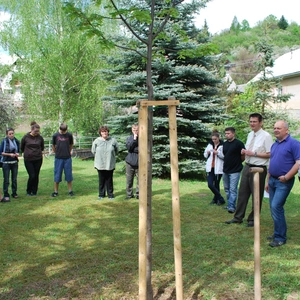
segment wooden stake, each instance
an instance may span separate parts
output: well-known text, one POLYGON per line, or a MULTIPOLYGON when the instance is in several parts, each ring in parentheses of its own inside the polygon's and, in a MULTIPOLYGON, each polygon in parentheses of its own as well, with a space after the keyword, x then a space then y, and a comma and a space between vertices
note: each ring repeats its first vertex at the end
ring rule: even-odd
POLYGON ((148 184, 147 169, 147 158, 148 146, 147 142, 148 138, 148 107, 144 106, 139 108, 139 116, 138 120, 139 126, 139 300, 146 300, 147 296, 146 267, 147 269, 147 188, 148 184))
POLYGON ((139 108, 139 166, 139 300, 147 300, 147 274, 146 270, 147 266, 147 215, 148 179, 147 175, 148 171, 148 163, 147 159, 148 147, 148 107, 153 106, 164 105, 169 107, 169 121, 170 143, 170 159, 171 169, 172 191, 173 230, 174 240, 175 271, 176 283, 176 299, 183 300, 182 268, 182 255, 181 242, 180 219, 179 186, 178 163, 177 134, 176 111, 176 107, 179 103, 179 101, 173 98, 168 100, 154 101, 140 100, 136 103, 139 108))
POLYGON ((254 204, 254 286, 255 300, 261 300, 261 277, 260 250, 260 202, 259 179, 259 173, 263 173, 263 169, 258 167, 252 167, 249 171, 253 173, 254 173, 254 180, 253 178, 254 184, 253 198, 254 204))
MULTIPOLYGON (((181 239, 180 216, 180 210, 179 181, 178 158, 177 133, 176 110, 176 105, 169 105, 169 127, 170 149, 171 178, 172 186, 172 200, 173 222, 173 227, 174 249, 175 270, 176 292, 176 300, 183 300, 183 294, 182 271, 182 256, 181 239)), ((174 98, 169 100, 171 101, 175 99, 174 98)))

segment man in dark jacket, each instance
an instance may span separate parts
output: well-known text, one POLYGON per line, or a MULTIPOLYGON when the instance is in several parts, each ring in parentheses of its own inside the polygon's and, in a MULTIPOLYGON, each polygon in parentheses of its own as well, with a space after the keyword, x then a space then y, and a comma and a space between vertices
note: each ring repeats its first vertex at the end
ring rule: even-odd
POLYGON ((127 196, 126 199, 128 200, 132 198, 134 198, 133 192, 133 188, 134 176, 138 177, 137 178, 136 189, 136 196, 137 200, 139 197, 138 176, 138 125, 133 123, 132 128, 132 135, 127 138, 126 142, 126 146, 128 150, 128 153, 125 159, 126 163, 126 192, 127 196))

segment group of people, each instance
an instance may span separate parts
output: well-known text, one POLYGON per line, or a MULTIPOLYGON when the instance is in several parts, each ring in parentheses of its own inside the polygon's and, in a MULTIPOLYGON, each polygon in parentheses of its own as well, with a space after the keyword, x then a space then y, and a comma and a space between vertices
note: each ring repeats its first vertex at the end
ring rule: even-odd
MULTIPOLYGON (((27 196, 36 196, 38 191, 40 169, 43 161, 44 141, 43 137, 40 134, 40 126, 34 121, 30 123, 31 129, 28 133, 24 135, 20 142, 14 137, 14 128, 8 128, 6 131, 6 137, 1 141, 0 150, 2 164, 3 178, 3 198, 1 195, 1 202, 10 202, 9 184, 11 173, 11 191, 12 189, 11 198, 18 198, 17 189, 17 181, 19 157, 21 151, 23 153, 24 163, 28 176, 26 191, 27 196)), ((70 197, 74 195, 72 188, 72 168, 71 153, 73 145, 73 138, 72 134, 68 133, 66 124, 61 124, 58 132, 53 135, 52 140, 52 151, 55 152, 54 175, 54 191, 51 196, 54 197, 58 196, 58 186, 62 179, 62 173, 64 170, 66 180, 68 183, 69 193, 70 197)))
POLYGON ((262 129, 263 121, 262 115, 258 113, 254 113, 249 115, 249 123, 251 130, 247 138, 246 145, 235 137, 235 128, 231 127, 225 128, 225 142, 221 141, 220 136, 218 132, 213 132, 211 140, 204 152, 204 156, 207 158, 206 167, 208 186, 215 196, 210 204, 222 205, 226 203, 220 192, 220 181, 223 175, 223 181, 224 189, 227 199, 227 204, 226 208, 228 212, 234 214, 233 218, 225 222, 227 224, 241 224, 245 216, 246 210, 250 196, 252 195, 252 209, 247 218, 247 227, 254 227, 254 209, 253 205, 254 183, 254 173, 250 172, 250 167, 258 167, 263 170, 259 174, 259 200, 261 210, 263 197, 265 191, 269 193, 269 197, 270 209, 274 224, 274 230, 272 235, 268 237, 270 247, 277 247, 285 244, 287 239, 287 227, 284 212, 284 205, 294 183, 294 176, 298 173, 300 160, 300 142, 290 136, 289 132, 288 123, 282 120, 277 121, 274 126, 274 135, 276 139, 274 143, 272 137, 269 133, 262 129))
MULTIPOLYGON (((18 198, 17 189, 17 179, 18 171, 19 153, 23 152, 24 164, 29 177, 27 183, 26 192, 27 196, 37 196, 39 180, 39 175, 43 160, 44 140, 40 133, 40 126, 35 122, 31 122, 31 131, 24 135, 20 142, 14 137, 14 129, 10 128, 6 129, 6 136, 2 141, 0 147, 3 175, 3 197, 0 196, 1 202, 11 202, 9 197, 18 198), (10 196, 9 189, 10 173, 12 182, 11 187, 12 192, 10 196)), ((116 156, 119 150, 117 140, 109 136, 109 130, 107 126, 101 126, 99 129, 99 137, 93 141, 91 152, 94 154, 94 166, 98 173, 99 183, 99 201, 107 195, 110 200, 114 200, 113 175, 116 163, 116 156)), ((72 160, 71 156, 74 143, 73 135, 69 132, 67 124, 63 123, 59 126, 59 130, 52 137, 52 152, 55 153, 54 168, 54 190, 51 196, 56 198, 58 195, 59 184, 62 180, 62 174, 64 173, 68 188, 68 196, 75 196, 72 187, 73 178, 72 171, 72 160)), ((126 199, 134 198, 133 188, 134 178, 137 177, 135 197, 139 199, 138 176, 138 124, 132 124, 132 135, 127 138, 126 145, 128 152, 126 159, 126 199)))
MULTIPOLYGON (((226 210, 235 216, 224 223, 229 224, 239 224, 243 222, 250 196, 254 194, 254 174, 249 171, 251 167, 258 167, 263 169, 259 174, 259 190, 260 210, 265 190, 269 193, 270 210, 274 223, 274 234, 268 237, 271 247, 277 247, 285 244, 287 239, 287 227, 284 212, 284 204, 294 184, 294 176, 298 173, 300 160, 300 142, 290 136, 287 122, 281 120, 276 122, 274 126, 274 135, 276 139, 274 143, 270 134, 262 129, 263 119, 259 113, 254 113, 249 115, 249 123, 251 130, 247 138, 246 145, 236 138, 235 128, 231 127, 225 128, 225 143, 221 140, 220 135, 216 130, 212 134, 211 139, 204 152, 204 157, 207 158, 206 167, 208 186, 214 195, 211 204, 222 205, 226 203, 220 191, 220 182, 222 177, 227 201, 226 210)), ((23 154, 24 164, 29 177, 26 190, 27 196, 36 196, 38 191, 39 175, 43 160, 44 140, 40 133, 40 126, 35 122, 31 122, 31 131, 24 135, 20 143, 14 136, 14 129, 10 128, 6 129, 6 136, 2 141, 0 147, 3 175, 3 198, 1 195, 1 202, 10 202, 9 184, 10 174, 12 183, 11 188, 13 198, 18 198, 17 189, 17 180, 19 156, 20 150, 23 154)), ((103 125, 99 129, 99 136, 92 144, 91 151, 94 155, 94 168, 98 171, 99 189, 98 199, 102 200, 106 195, 110 201, 114 199, 113 175, 116 164, 116 159, 119 149, 117 140, 109 135, 109 128, 103 125)), ((74 142, 73 135, 68 132, 68 126, 63 123, 52 137, 52 150, 55 154, 54 169, 54 192, 50 195, 57 198, 59 185, 62 180, 62 173, 64 172, 68 187, 68 196, 74 196, 72 185, 73 180, 71 155, 74 142)), ((128 152, 126 159, 126 199, 139 198, 138 175, 138 124, 132 124, 132 134, 126 139, 126 145, 128 152), (135 196, 133 186, 135 176, 137 178, 135 196)), ((252 200, 252 209, 247 218, 247 227, 254 227, 254 209, 252 200)))

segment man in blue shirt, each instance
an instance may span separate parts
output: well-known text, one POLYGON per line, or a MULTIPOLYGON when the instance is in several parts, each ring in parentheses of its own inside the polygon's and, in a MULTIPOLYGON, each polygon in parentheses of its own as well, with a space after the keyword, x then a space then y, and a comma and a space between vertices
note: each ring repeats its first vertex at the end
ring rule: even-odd
POLYGON ((285 244, 287 239, 286 235, 287 229, 286 221, 284 213, 284 205, 289 194, 294 184, 294 177, 298 172, 300 157, 300 143, 289 135, 287 122, 280 120, 275 123, 274 128, 274 133, 276 140, 271 148, 271 152, 269 170, 268 178, 266 186, 266 191, 269 192, 269 197, 271 213, 274 223, 274 234, 267 238, 272 241, 268 244, 272 247, 277 247, 285 244))

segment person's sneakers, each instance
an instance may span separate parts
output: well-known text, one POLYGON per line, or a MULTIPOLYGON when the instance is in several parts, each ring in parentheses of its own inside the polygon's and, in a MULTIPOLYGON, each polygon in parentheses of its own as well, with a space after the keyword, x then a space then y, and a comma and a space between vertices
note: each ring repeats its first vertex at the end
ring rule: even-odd
POLYGON ((126 200, 129 200, 133 198, 134 198, 133 194, 132 196, 128 196, 124 199, 126 200))
POLYGON ((274 235, 270 235, 272 236, 268 236, 267 239, 269 241, 273 241, 274 239, 274 235))
POLYGON ((114 197, 109 197, 109 200, 114 200, 114 197))
POLYGON ((100 197, 99 195, 98 200, 103 200, 103 197, 100 197))
POLYGON ((217 205, 220 206, 225 204, 226 203, 225 200, 218 200, 217 205))
POLYGON ((283 245, 287 242, 283 241, 273 240, 270 244, 269 242, 269 246, 274 247, 278 247, 283 245))
POLYGON ((213 200, 208 204, 211 205, 217 205, 217 202, 214 200, 213 200))
POLYGON ((18 195, 17 194, 13 194, 12 197, 14 198, 18 198, 18 195))
POLYGON ((68 195, 72 197, 75 196, 74 192, 73 191, 69 191, 68 195))
POLYGON ((3 197, 0 201, 0 202, 5 203, 10 202, 10 198, 8 197, 3 197))
POLYGON ((233 219, 231 220, 225 221, 226 224, 240 224, 244 221, 235 220, 237 219, 233 219))
POLYGON ((51 195, 51 197, 57 197, 58 196, 58 192, 53 192, 51 195))

